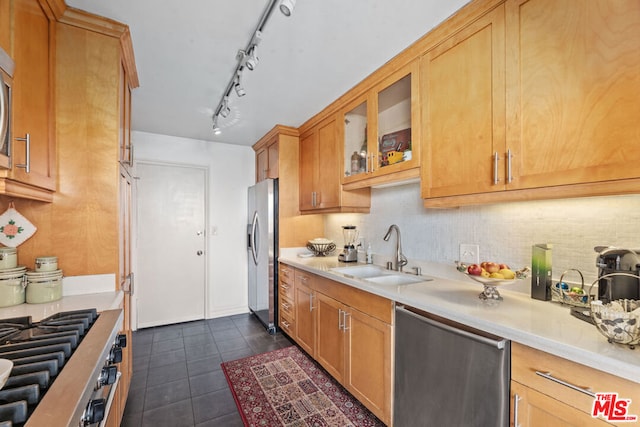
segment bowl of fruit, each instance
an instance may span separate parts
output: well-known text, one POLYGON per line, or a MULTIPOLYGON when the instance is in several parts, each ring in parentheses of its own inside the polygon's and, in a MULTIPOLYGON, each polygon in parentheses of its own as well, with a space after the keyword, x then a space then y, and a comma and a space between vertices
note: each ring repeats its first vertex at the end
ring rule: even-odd
POLYGON ((460 262, 456 262, 458 271, 464 274, 471 279, 482 284, 484 288, 483 292, 479 294, 479 299, 503 300, 496 287, 512 284, 519 280, 528 277, 529 268, 525 267, 519 270, 512 270, 507 264, 486 261, 479 264, 465 264, 460 262))

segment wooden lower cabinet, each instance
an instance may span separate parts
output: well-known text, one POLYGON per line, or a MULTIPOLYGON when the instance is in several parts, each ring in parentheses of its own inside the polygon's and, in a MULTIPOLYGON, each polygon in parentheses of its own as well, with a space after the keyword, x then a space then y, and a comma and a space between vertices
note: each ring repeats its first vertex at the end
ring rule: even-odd
POLYGON ((294 268, 282 264, 279 266, 278 301, 278 323, 285 333, 286 333, 290 336, 295 336, 295 303, 294 280, 294 268))
POLYGON ((636 383, 624 379, 517 343, 512 343, 511 402, 511 425, 523 427, 550 427, 624 425, 636 425, 628 422, 607 422, 601 414, 601 418, 592 418, 594 397, 577 389, 582 389, 593 393, 598 392, 605 393, 616 392, 620 399, 630 399, 627 415, 640 415, 640 389, 636 383))
POLYGON ((511 426, 528 427, 540 426, 543 427, 567 427, 610 426, 610 424, 600 419, 594 418, 590 415, 575 408, 552 397, 539 392, 514 381, 511 381, 511 426), (513 412, 517 406, 517 415, 513 412))
POLYGON ((335 379, 344 385, 345 373, 345 331, 345 322, 347 307, 338 301, 323 294, 315 292, 316 304, 316 329, 315 333, 316 353, 315 358, 335 379))
POLYGON ((391 375, 393 367, 392 362, 392 329, 391 325, 355 309, 351 308, 347 315, 346 326, 347 330, 345 347, 346 353, 346 375, 344 381, 345 386, 353 395, 386 423, 391 425, 391 392, 392 388, 391 375))
POLYGON ((310 355, 315 358, 315 322, 316 312, 314 309, 313 293, 311 289, 307 284, 311 285, 312 275, 295 270, 295 285, 294 289, 295 297, 295 334, 294 338, 300 347, 310 355))
POLYGON ((287 332, 291 329, 282 322, 288 318, 281 315, 280 326, 296 343, 321 365, 332 376, 384 423, 391 426, 392 359, 392 334, 393 302, 386 299, 295 268, 294 293, 294 313, 295 333, 287 332))

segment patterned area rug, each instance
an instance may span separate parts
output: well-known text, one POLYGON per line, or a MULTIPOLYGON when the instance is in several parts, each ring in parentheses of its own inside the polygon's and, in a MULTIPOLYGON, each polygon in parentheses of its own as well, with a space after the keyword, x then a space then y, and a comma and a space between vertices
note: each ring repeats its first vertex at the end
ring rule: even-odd
POLYGON ((285 348, 262 354, 221 364, 241 415, 246 426, 285 426, 289 427, 326 426, 385 426, 318 365, 296 346, 291 346, 285 348))

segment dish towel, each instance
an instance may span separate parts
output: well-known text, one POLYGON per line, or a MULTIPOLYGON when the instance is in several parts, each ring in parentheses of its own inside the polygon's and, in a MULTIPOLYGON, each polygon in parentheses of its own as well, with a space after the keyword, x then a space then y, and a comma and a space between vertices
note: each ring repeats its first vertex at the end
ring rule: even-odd
POLYGON ((16 210, 13 202, 10 202, 9 208, 0 216, 0 243, 8 247, 17 247, 32 236, 36 232, 37 228, 27 219, 16 210))

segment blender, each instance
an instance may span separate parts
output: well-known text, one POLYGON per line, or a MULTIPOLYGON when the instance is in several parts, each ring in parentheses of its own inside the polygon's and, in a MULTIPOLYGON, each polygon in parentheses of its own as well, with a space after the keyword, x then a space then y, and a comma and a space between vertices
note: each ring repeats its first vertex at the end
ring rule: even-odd
POLYGON ((342 252, 338 255, 338 260, 344 262, 357 262, 357 250, 355 244, 358 237, 358 232, 355 225, 346 225, 342 227, 343 229, 344 247, 342 252))

